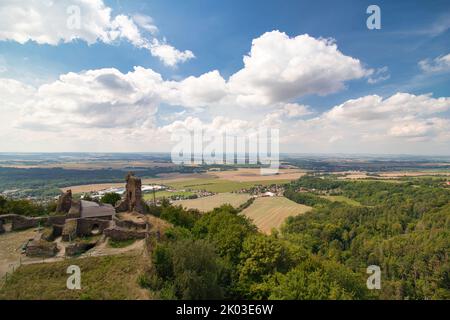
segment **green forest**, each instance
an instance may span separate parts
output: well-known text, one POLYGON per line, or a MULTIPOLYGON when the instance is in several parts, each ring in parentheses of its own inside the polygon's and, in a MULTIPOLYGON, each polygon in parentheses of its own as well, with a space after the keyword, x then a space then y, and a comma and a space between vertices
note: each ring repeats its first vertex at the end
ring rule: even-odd
POLYGON ((371 294, 365 287, 364 275, 353 271, 338 262, 316 255, 303 246, 278 234, 267 236, 259 233, 254 225, 244 216, 231 206, 225 205, 203 215, 194 210, 187 211, 179 207, 174 207, 166 204, 159 208, 151 208, 152 213, 177 225, 166 233, 167 240, 157 244, 152 256, 151 269, 141 277, 141 285, 158 294, 160 299, 359 299, 370 298, 371 294))
POLYGON ((374 290, 378 298, 387 299, 450 299, 450 190, 442 187, 442 181, 438 179, 420 179, 405 183, 366 181, 351 182, 335 180, 331 178, 307 176, 290 185, 284 195, 292 200, 301 203, 307 202, 314 206, 314 210, 302 216, 289 218, 282 232, 285 239, 302 246, 309 252, 322 258, 336 262, 355 272, 363 272, 368 265, 379 265, 382 271, 382 287, 380 291, 374 290), (326 202, 318 195, 324 193, 345 196, 360 202, 363 206, 355 206, 334 202, 326 202), (299 188, 310 189, 307 193, 296 192, 299 188))

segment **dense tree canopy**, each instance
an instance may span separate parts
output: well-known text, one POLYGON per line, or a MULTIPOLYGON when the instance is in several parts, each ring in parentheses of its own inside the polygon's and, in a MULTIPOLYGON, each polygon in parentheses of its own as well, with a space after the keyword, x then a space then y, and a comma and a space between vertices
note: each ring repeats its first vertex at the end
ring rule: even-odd
POLYGON ((53 213, 56 209, 56 201, 49 201, 45 203, 37 203, 29 200, 23 199, 8 199, 4 197, 0 196, 0 214, 15 214, 27 216, 40 216, 47 215, 53 213))
MULTIPOLYGON (((153 254, 153 268, 147 276, 146 286, 164 298, 207 298, 222 297, 230 299, 289 299, 293 297, 312 299, 322 298, 331 299, 364 298, 368 296, 363 276, 336 262, 333 264, 311 253, 303 246, 292 241, 274 236, 268 236, 258 233, 255 226, 244 216, 231 206, 225 205, 199 217, 191 227, 190 224, 179 224, 166 232, 166 242, 157 246, 153 254), (291 282, 291 277, 297 279, 302 272, 307 272, 309 278, 301 280, 308 283, 307 287, 301 287, 287 295, 286 291, 294 283, 301 284, 302 282, 291 282), (211 293, 202 285, 211 282, 211 293), (199 245, 205 254, 198 253, 199 245), (319 284, 323 278, 328 284, 319 284), (309 273, 313 268, 315 273, 309 273), (314 267, 306 268, 310 264, 314 267)), ((188 212, 174 206, 178 217, 188 212)))
POLYGON ((219 299, 224 297, 223 288, 220 284, 223 271, 224 268, 212 245, 202 240, 182 240, 159 246, 155 249, 153 256, 153 264, 156 273, 152 276, 157 277, 156 284, 159 280, 160 288, 153 286, 153 289, 159 289, 163 297, 185 299, 219 299))
MULTIPOLYGON (((448 299, 450 295, 449 277, 450 229, 450 192, 438 183, 428 180, 411 183, 401 183, 370 181, 351 182, 343 181, 332 181, 328 178, 306 177, 291 185, 289 191, 293 193, 296 188, 313 188, 318 193, 325 191, 343 195, 359 201, 367 206, 356 207, 340 203, 335 203, 324 206, 316 206, 315 210, 302 216, 288 219, 282 234, 288 239, 305 247, 312 253, 340 263, 355 271, 362 270, 372 264, 379 265, 382 271, 383 285, 378 297, 390 299, 448 299)), ((292 200, 297 200, 293 195, 292 200)))
POLYGON ((103 203, 113 205, 111 206, 115 206, 117 203, 117 202, 121 200, 121 196, 118 194, 113 192, 111 193, 107 193, 103 195, 100 201, 103 203))

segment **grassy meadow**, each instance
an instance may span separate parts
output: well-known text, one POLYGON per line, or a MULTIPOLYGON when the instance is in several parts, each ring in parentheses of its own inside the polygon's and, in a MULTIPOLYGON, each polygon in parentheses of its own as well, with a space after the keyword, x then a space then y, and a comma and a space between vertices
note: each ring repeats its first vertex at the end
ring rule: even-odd
POLYGON ((58 262, 23 265, 16 271, 0 290, 0 300, 88 300, 92 299, 99 300, 144 299, 149 299, 149 292, 140 288, 138 282, 138 276, 144 267, 144 258, 141 253, 119 255, 99 257, 88 257, 80 259, 69 259, 58 262), (69 275, 65 272, 70 265, 78 265, 81 270, 81 290, 67 290, 66 282, 69 275))

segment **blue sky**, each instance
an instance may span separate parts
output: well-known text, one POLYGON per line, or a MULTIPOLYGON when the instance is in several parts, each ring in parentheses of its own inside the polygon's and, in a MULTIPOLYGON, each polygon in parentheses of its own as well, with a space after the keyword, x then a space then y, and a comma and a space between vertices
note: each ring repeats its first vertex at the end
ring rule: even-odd
MULTIPOLYGON (((155 34, 140 28, 142 37, 166 43, 179 52, 190 50, 196 56, 170 66, 159 56, 150 53, 148 48, 138 45, 127 37, 111 40, 97 40, 90 44, 81 36, 74 40, 55 38, 58 43, 38 43, 39 32, 53 32, 44 26, 28 36, 28 41, 22 41, 12 25, 0 37, 0 78, 13 79, 38 91, 42 85, 55 83, 60 76, 72 72, 78 74, 91 70, 113 68, 125 75, 137 66, 151 70, 160 75, 164 81, 179 82, 189 77, 198 77, 216 69, 225 81, 244 68, 243 57, 252 50, 252 41, 269 32, 277 30, 291 39, 306 34, 315 39, 332 38, 339 52, 358 61, 366 75, 345 78, 341 88, 324 93, 318 90, 274 100, 258 109, 259 123, 264 115, 281 112, 282 104, 294 104, 309 107, 303 118, 278 120, 286 128, 287 136, 295 136, 292 126, 319 126, 308 120, 325 117, 327 112, 349 100, 375 95, 387 100, 399 93, 414 95, 414 107, 421 108, 418 96, 430 93, 432 99, 447 99, 450 94, 450 60, 435 60, 450 54, 450 3, 446 1, 259 1, 212 1, 204 0, 182 1, 143 1, 105 0, 102 7, 111 9, 111 20, 120 15, 132 18, 137 15, 149 17, 159 31, 155 34), (381 9, 381 30, 370 30, 366 27, 367 7, 376 3, 381 9), (378 78, 375 84, 367 80, 378 78), (373 75, 367 75, 369 69, 373 75)), ((383 145, 382 135, 398 131, 398 125, 379 129, 372 135, 380 137, 375 149, 376 154, 394 152, 405 141, 398 141, 399 135, 407 139, 407 145, 399 151, 406 153, 444 153, 448 134, 442 129, 449 118, 448 100, 444 100, 438 114, 417 117, 417 112, 413 112, 405 121, 415 120, 396 135, 396 140, 383 145), (422 135, 410 132, 415 123, 424 124, 422 135), (437 125, 435 118, 443 120, 437 125)), ((231 116, 230 120, 249 121, 249 115, 255 111, 227 104, 219 112, 216 104, 186 102, 189 106, 163 98, 151 110, 152 117, 145 125, 155 135, 175 121, 185 121, 189 117, 199 119, 203 122, 212 122, 215 117, 231 116), (230 112, 222 111, 229 107, 230 112)), ((300 144, 286 139, 286 151, 295 152, 299 149, 312 152, 366 152, 361 147, 364 142, 357 146, 330 144, 330 141, 344 140, 346 136, 344 128, 341 135, 329 138, 322 149, 308 143, 300 144)), ((49 151, 117 151, 105 141, 98 141, 83 148, 82 141, 66 140, 76 147, 72 150, 60 150, 60 142, 48 147, 37 138, 37 148, 49 151)), ((23 114, 33 114, 22 110, 22 115, 4 109, 14 124, 9 130, 10 135, 37 127, 22 125, 33 120, 22 121, 23 114)), ((117 135, 127 131, 143 128, 143 124, 130 121, 134 124, 120 125, 117 135)), ((47 111, 47 117, 53 117, 47 104, 50 99, 40 99, 38 104, 47 111)), ((52 21, 52 15, 43 10, 44 24, 52 21)), ((17 144, 3 145, 4 151, 16 151, 17 144)), ((28 7, 25 0, 7 7, 11 13, 14 5, 28 7)), ((48 140, 50 130, 41 130, 42 140, 48 140)), ((131 140, 119 142, 119 146, 128 145, 131 140)), ((147 151, 133 146, 134 151, 147 151)), ((157 146, 158 151, 163 151, 164 146, 157 146)), ((431 100, 428 105, 434 105, 437 101, 431 100)), ((399 122, 399 117, 388 120, 399 122)), ((25 142, 24 149, 31 147, 25 142)), ((57 126, 56 119, 51 125, 57 126)), ((50 37, 59 37, 53 33, 50 37)))

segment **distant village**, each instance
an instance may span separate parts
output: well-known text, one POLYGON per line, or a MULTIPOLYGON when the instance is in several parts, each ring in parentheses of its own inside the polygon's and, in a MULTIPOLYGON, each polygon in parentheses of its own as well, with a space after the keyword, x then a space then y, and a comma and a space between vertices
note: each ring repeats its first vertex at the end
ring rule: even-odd
MULTIPOLYGON (((142 185, 142 191, 143 195, 150 195, 147 199, 149 199, 144 202, 149 205, 161 205, 164 197, 172 203, 183 200, 198 199, 216 195, 217 193, 204 190, 181 189, 177 190, 165 185, 142 185), (157 192, 165 191, 169 195, 163 197, 157 196, 157 192), (194 194, 182 194, 182 192, 191 192, 194 194), (155 194, 154 199, 151 195, 155 194), (169 194, 173 193, 173 195, 169 194)), ((272 184, 274 185, 257 185, 250 188, 244 188, 232 193, 245 194, 250 194, 253 198, 264 197, 283 197, 284 189, 283 185, 272 184)), ((92 199, 96 201, 102 198, 106 194, 111 193, 115 193, 122 196, 125 193, 126 189, 122 187, 113 187, 98 191, 85 193, 82 198, 92 199)))
POLYGON ((246 188, 239 190, 238 193, 247 193, 251 195, 255 198, 262 197, 268 197, 283 196, 284 192, 284 188, 283 185, 280 185, 274 184, 272 185, 265 186, 261 185, 258 185, 251 188, 246 189, 246 188))

